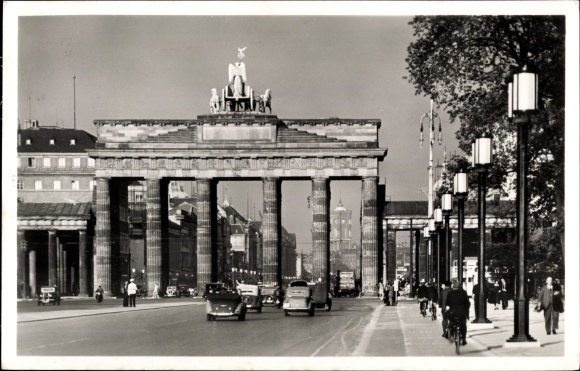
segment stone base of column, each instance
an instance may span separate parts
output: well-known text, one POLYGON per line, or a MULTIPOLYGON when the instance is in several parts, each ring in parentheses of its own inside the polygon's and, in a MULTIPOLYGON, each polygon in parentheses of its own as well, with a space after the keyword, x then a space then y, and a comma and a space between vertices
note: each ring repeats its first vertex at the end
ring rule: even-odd
POLYGON ((510 339, 505 342, 504 346, 506 348, 533 348, 542 347, 542 344, 534 339, 530 337, 528 338, 530 339, 522 340, 514 340, 510 339))

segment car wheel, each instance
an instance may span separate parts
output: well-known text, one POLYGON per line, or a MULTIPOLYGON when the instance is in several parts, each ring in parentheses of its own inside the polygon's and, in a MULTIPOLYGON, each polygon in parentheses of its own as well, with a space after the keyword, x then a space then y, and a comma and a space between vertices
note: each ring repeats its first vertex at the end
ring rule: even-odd
POLYGON ((325 311, 330 311, 331 310, 331 306, 327 304, 325 304, 325 311))
POLYGON ((286 310, 284 310, 284 314, 285 316, 289 316, 289 312, 286 310))
POLYGON ((211 321, 215 319, 214 318, 212 315, 208 314, 207 313, 206 319, 207 317, 207 321, 211 321))

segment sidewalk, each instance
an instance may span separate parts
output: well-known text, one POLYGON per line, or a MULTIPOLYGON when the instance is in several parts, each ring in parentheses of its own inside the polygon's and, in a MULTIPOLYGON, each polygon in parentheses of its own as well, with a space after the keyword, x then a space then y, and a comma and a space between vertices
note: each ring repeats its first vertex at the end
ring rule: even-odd
MULTIPOLYGON (((76 309, 52 311, 17 313, 17 323, 33 322, 38 321, 52 320, 65 318, 91 316, 96 315, 148 310, 159 309, 163 308, 196 305, 205 305, 205 301, 172 302, 168 302, 161 299, 144 299, 139 300, 136 307, 123 307, 121 302, 119 302, 119 306, 111 307, 99 307, 96 304, 94 309, 76 309)), ((94 298, 83 298, 73 297, 77 300, 90 299, 94 301, 94 298)))

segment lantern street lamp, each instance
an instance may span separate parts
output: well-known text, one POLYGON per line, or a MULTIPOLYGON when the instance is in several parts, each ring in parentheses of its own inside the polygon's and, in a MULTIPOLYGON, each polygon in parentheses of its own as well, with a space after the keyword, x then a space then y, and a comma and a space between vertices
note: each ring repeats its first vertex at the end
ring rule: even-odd
POLYGON ((458 203, 458 251, 457 262, 458 282, 463 285, 463 238, 464 216, 464 202, 468 192, 467 183, 467 173, 461 171, 456 173, 454 177, 454 194, 457 199, 458 203))
POLYGON ((486 180, 488 168, 491 164, 493 154, 492 145, 492 136, 486 133, 481 136, 472 142, 472 170, 478 174, 478 240, 479 245, 478 254, 478 272, 479 292, 475 294, 479 296, 478 305, 478 315, 472 323, 483 324, 492 322, 487 317, 487 306, 484 289, 486 284, 485 275, 485 228, 486 206, 485 198, 486 194, 486 180))
POLYGON ((517 124, 517 146, 518 150, 517 159, 517 233, 518 258, 517 291, 517 304, 514 311, 514 335, 507 341, 506 345, 528 345, 537 341, 529 335, 529 302, 527 296, 527 282, 526 278, 527 268, 527 245, 528 239, 527 224, 529 196, 527 190, 528 136, 528 126, 532 120, 532 115, 538 111, 538 73, 532 68, 525 66, 508 79, 508 118, 517 124))
POLYGON ((434 217, 432 216, 429 220, 428 224, 429 230, 429 237, 430 235, 429 244, 428 254, 429 260, 429 266, 428 264, 430 274, 429 275, 429 283, 433 282, 435 275, 434 270, 435 248, 435 242, 436 226, 434 217))
POLYGON ((445 281, 450 280, 450 262, 452 261, 451 257, 450 240, 450 224, 449 219, 453 209, 452 204, 452 194, 448 191, 442 195, 442 211, 445 216, 445 281))
POLYGON ((443 213, 440 205, 434 211, 434 218, 436 231, 435 236, 436 234, 436 252, 437 260, 436 267, 437 271, 436 280, 438 293, 439 293, 441 282, 443 278, 441 272, 441 263, 440 230, 443 220, 443 213))

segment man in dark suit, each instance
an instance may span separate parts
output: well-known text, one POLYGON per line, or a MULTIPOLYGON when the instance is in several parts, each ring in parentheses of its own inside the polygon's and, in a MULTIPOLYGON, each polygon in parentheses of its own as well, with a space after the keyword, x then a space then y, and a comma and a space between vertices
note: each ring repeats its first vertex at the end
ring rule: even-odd
POLYGON ((546 280, 546 285, 541 289, 539 297, 539 304, 544 311, 545 325, 546 331, 548 335, 555 334, 557 333, 559 315, 558 311, 554 310, 553 302, 554 296, 554 289, 552 285, 552 278, 548 277, 546 280))
POLYGON ((466 345, 466 322, 469 316, 470 301, 468 296, 461 286, 463 286, 458 282, 454 282, 452 285, 453 290, 447 294, 444 304, 448 320, 455 324, 456 320, 459 323, 462 341, 462 345, 466 345))
POLYGON ((441 293, 438 304, 441 309, 442 316, 443 320, 442 323, 443 333, 442 337, 447 337, 448 318, 447 317, 445 308, 444 304, 446 300, 448 293, 452 291, 451 284, 452 283, 448 280, 442 284, 441 289, 442 287, 441 293))

